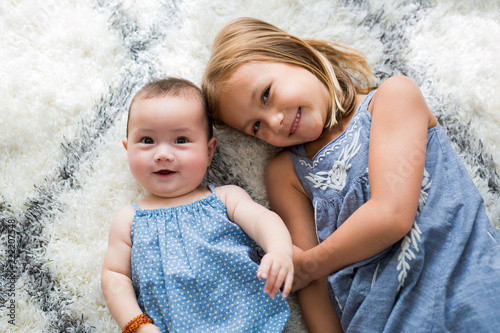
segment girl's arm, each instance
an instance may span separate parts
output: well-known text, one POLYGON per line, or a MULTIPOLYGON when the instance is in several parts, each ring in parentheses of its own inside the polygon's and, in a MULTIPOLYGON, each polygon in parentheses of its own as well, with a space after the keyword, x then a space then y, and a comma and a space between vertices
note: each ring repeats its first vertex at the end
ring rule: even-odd
POLYGON ((293 254, 291 239, 289 234, 282 220, 278 215, 253 201, 246 191, 234 185, 229 185, 216 188, 216 192, 219 197, 224 203, 227 209, 229 219, 240 226, 245 233, 264 249, 266 254, 262 259, 257 273, 257 277, 266 279, 265 290, 272 298, 283 285, 282 296, 287 297, 292 287, 294 271, 292 258, 293 254))
MULTIPOLYGON (((132 246, 131 237, 131 225, 134 214, 134 210, 132 206, 126 206, 117 213, 112 221, 109 236, 108 247, 104 261, 101 276, 101 286, 106 303, 110 312, 122 330, 132 319, 142 314, 142 312, 137 301, 131 278, 131 250, 132 246)), ((156 326, 148 324, 139 327, 138 332, 161 332, 156 326)))
MULTIPOLYGON (((282 217, 290 233, 295 247, 294 260, 304 250, 310 249, 318 244, 315 227, 314 214, 312 204, 296 175, 289 153, 285 150, 273 159, 266 169, 266 182, 269 199, 272 209, 282 217)), ((326 277, 311 282, 310 275, 312 271, 302 270, 294 275, 294 290, 296 284, 306 287, 297 291, 298 299, 303 319, 309 332, 342 332, 339 320, 329 296, 326 277)), ((315 267, 307 267, 311 269, 315 267)))
POLYGON ((369 177, 371 198, 357 210, 331 235, 323 242, 317 246, 300 254, 297 259, 301 263, 300 267, 317 267, 309 277, 314 280, 328 275, 356 262, 369 258, 392 245, 409 232, 415 220, 424 168, 428 128, 436 125, 436 120, 427 106, 419 89, 413 81, 404 77, 394 77, 384 82, 374 96, 370 106, 372 119, 369 154, 369 177))

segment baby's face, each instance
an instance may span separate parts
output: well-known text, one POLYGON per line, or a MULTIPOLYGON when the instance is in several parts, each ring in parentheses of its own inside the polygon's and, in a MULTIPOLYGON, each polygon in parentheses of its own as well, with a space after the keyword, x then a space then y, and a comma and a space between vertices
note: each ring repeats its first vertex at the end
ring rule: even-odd
POLYGON ((313 74, 307 70, 298 66, 275 62, 249 62, 240 66, 232 75, 221 91, 220 100, 220 118, 224 123, 245 133, 259 138, 275 146, 283 147, 291 146, 316 140, 322 133, 325 125, 331 99, 327 87, 313 74))
POLYGON ((133 102, 130 112, 128 138, 123 142, 128 152, 129 167, 136 180, 151 194, 162 197, 176 197, 190 192, 199 186, 212 159, 216 144, 216 139, 208 140, 207 127, 207 120, 202 106, 199 100, 191 98, 169 96, 149 99, 139 99, 133 102))

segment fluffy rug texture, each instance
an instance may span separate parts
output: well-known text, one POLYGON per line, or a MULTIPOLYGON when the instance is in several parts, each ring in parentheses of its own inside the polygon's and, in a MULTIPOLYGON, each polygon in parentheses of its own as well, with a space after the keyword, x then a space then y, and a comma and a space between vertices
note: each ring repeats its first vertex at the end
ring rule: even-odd
MULTIPOLYGON (((10 0, 0 4, 0 213, 0 332, 118 332, 119 328, 107 310, 100 287, 100 271, 106 249, 110 221, 119 208, 136 200, 144 194, 131 176, 121 142, 125 132, 128 103, 136 90, 151 78, 167 75, 186 77, 199 85, 215 34, 230 20, 242 16, 256 17, 270 22, 300 37, 334 40, 358 48, 366 54, 370 65, 380 80, 399 74, 411 76, 421 88, 430 107, 446 130, 454 147, 463 160, 483 197, 492 223, 500 229, 500 74, 500 3, 496 0, 457 1, 395 0, 315 0, 230 0, 69 0, 10 0)), ((264 166, 276 149, 232 131, 218 131, 220 145, 206 180, 217 185, 229 183, 241 185, 260 203, 267 205, 263 174, 264 166)), ((295 301, 291 297, 292 313, 286 332, 305 332, 295 301)))

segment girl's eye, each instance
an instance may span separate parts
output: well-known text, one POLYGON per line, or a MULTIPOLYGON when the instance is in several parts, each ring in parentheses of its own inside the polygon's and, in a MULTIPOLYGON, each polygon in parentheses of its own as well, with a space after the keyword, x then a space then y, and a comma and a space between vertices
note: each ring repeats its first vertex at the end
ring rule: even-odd
POLYGON ((148 137, 145 137, 141 139, 141 142, 145 144, 152 144, 154 143, 153 139, 152 139, 148 137))
POLYGON ((260 126, 260 121, 258 121, 254 124, 253 129, 253 133, 256 134, 260 126))
POLYGON ((187 138, 183 137, 179 137, 181 138, 177 138, 175 141, 176 144, 182 144, 187 143, 189 142, 187 138))
POLYGON ((262 96, 262 100, 264 104, 265 104, 269 97, 270 89, 271 88, 266 88, 263 93, 262 96))

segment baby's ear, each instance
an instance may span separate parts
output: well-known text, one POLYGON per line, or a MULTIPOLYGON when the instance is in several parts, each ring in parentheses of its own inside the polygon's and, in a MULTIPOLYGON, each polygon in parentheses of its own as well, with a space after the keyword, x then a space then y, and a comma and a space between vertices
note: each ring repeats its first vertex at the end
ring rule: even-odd
POLYGON ((216 147, 218 142, 217 138, 213 137, 209 140, 208 145, 209 162, 209 166, 210 164, 214 155, 216 147))
POLYGON ((123 138, 125 139, 122 139, 122 143, 125 149, 127 150, 128 146, 127 147, 128 142, 127 138, 123 138))

